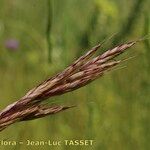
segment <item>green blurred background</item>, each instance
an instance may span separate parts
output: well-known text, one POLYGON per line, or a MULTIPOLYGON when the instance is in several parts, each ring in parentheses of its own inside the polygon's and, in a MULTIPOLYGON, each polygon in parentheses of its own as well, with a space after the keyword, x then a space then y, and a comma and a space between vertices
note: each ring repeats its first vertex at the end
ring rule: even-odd
MULTIPOLYGON (((118 33, 97 53, 99 53, 115 45, 127 41, 133 40, 149 34, 150 24, 149 8, 150 4, 149 0, 27 0, 0 0, 0 94, 0 110, 9 104, 23 96, 27 91, 48 77, 62 70, 74 60, 99 42, 110 36, 114 33, 118 33)), ((21 145, 15 146, 0 146, 0 149, 6 150, 9 149, 21 150, 28 149, 60 149, 64 150, 81 149, 108 150, 148 150, 150 147, 150 70, 150 44, 148 39, 131 48, 123 57, 133 56, 137 57, 124 64, 127 68, 111 72, 87 86, 73 92, 60 96, 52 98, 47 101, 51 104, 61 104, 68 105, 77 104, 77 107, 55 115, 32 121, 14 124, 0 133, 0 139, 15 140, 20 140, 24 141, 28 139, 33 140, 41 140, 88 139, 95 139, 94 146, 72 146, 50 147, 46 146, 42 147, 21 145)))

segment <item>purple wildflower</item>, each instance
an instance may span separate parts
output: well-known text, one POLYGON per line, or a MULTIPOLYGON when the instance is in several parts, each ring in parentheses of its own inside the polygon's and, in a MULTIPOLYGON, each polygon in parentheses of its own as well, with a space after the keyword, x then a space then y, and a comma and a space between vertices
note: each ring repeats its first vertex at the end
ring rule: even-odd
POLYGON ((15 39, 9 39, 5 41, 5 47, 8 49, 13 50, 17 50, 19 46, 19 41, 15 39))

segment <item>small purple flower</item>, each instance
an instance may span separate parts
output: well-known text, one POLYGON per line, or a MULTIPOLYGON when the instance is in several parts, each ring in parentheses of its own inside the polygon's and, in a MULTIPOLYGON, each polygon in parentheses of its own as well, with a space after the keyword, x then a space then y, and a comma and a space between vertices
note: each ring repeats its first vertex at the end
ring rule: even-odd
POLYGON ((15 39, 9 39, 5 41, 5 47, 8 49, 13 50, 17 50, 19 46, 19 41, 15 39))

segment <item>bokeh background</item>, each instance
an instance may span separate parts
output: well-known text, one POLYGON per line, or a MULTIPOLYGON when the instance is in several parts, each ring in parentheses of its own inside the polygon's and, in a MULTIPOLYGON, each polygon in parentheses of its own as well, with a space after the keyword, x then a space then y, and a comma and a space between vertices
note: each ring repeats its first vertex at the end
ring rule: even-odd
MULTIPOLYGON (((0 110, 4 107, 23 96, 27 91, 48 77, 62 70, 74 60, 99 42, 111 36, 112 34, 117 33, 112 39, 108 41, 102 49, 97 53, 100 53, 117 44, 127 41, 134 40, 149 34, 150 24, 149 8, 150 4, 150 0, 27 0, 0 0, 0 110)), ((123 57, 136 56, 136 57, 124 64, 126 68, 111 72, 87 86, 73 92, 60 96, 52 98, 47 101, 51 104, 62 104, 66 105, 77 104, 79 107, 54 115, 32 121, 14 124, 0 133, 0 139, 15 140, 20 140, 24 141, 28 139, 33 140, 41 140, 88 139, 94 139, 95 143, 92 147, 86 146, 73 146, 49 147, 47 146, 41 147, 21 145, 15 146, 0 146, 1 150, 25 150, 30 148, 31 150, 40 149, 60 149, 64 150, 81 149, 108 150, 148 150, 150 147, 150 70, 150 44, 148 39, 131 48, 123 57)))

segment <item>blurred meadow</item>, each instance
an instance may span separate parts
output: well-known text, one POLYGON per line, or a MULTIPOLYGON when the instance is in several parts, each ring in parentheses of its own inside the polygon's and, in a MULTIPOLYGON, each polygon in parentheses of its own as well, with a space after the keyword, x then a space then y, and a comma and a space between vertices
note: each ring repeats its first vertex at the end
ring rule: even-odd
MULTIPOLYGON (((117 44, 128 41, 137 39, 149 34, 150 28, 150 19, 149 12, 150 0, 55 0, 0 0, 0 94, 0 110, 21 97, 30 89, 45 79, 62 70, 77 58, 98 43, 110 37, 112 34, 117 33, 114 37, 105 44, 103 48, 98 51, 98 54, 117 44)), ((95 140, 93 146, 65 146, 55 147, 44 146, 42 147, 21 145, 13 146, 0 146, 0 150, 25 150, 29 148, 32 150, 41 149, 49 149, 74 150, 78 149, 109 150, 148 150, 150 147, 150 71, 150 44, 148 39, 132 47, 128 52, 123 55, 126 59, 129 56, 137 56, 123 64, 126 68, 110 72, 92 83, 76 91, 68 93, 64 95, 52 98, 48 100, 48 104, 57 104, 70 105, 75 104, 79 106, 55 115, 27 122, 17 123, 9 127, 0 133, 0 140, 5 139, 9 140, 24 141, 28 139, 33 140, 44 140, 91 139, 95 140)))

